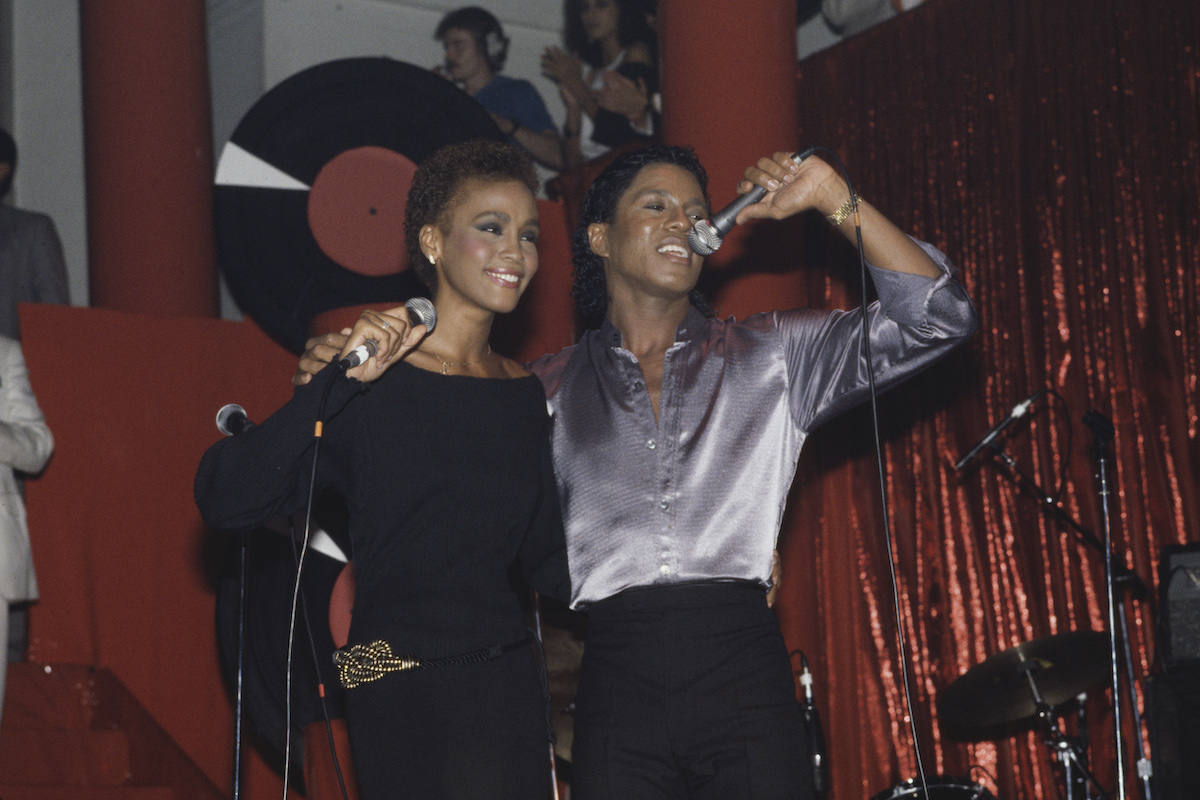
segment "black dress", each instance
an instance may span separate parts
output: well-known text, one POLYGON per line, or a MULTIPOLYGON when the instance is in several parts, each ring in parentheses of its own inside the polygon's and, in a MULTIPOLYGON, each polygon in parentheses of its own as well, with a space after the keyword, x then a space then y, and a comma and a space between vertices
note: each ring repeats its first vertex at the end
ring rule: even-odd
MULTIPOLYGON (((569 584, 558 499, 552 470, 545 395, 535 376, 510 380, 438 375, 400 362, 371 385, 344 378, 328 367, 261 425, 215 444, 202 458, 195 484, 196 503, 209 526, 234 530, 250 528, 276 515, 301 511, 307 498, 319 398, 332 380, 320 449, 316 491, 329 487, 343 495, 349 510, 356 587, 350 645, 385 640, 397 656, 437 659, 520 642, 530 636, 509 571, 515 561, 527 582, 546 595, 567 599, 569 584)), ((546 708, 535 646, 518 646, 495 659, 386 674, 347 692, 347 724, 363 797, 534 798, 550 796, 546 708)))

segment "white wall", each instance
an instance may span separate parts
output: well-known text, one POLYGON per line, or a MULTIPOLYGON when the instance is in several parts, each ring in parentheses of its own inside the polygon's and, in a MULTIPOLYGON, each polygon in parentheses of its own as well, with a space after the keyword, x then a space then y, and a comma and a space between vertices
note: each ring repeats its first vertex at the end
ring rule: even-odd
POLYGON ((840 42, 842 37, 832 29, 821 14, 816 14, 797 26, 797 55, 800 60, 840 42))
POLYGON ((18 145, 18 166, 11 200, 18 206, 47 213, 54 219, 63 245, 69 274, 72 303, 86 306, 88 299, 85 192, 79 42, 79 20, 76 0, 12 0, 13 57, 12 74, 13 89, 12 133, 18 145))

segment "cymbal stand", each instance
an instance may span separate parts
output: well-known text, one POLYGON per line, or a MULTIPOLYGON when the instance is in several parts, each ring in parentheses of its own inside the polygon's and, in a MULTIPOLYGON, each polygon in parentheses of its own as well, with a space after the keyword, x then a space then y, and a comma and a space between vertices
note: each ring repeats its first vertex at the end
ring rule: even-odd
POLYGON ((1076 784, 1075 773, 1081 775, 1088 785, 1094 789, 1097 797, 1106 800, 1109 796, 1100 786, 1089 769, 1077 740, 1073 740, 1064 733, 1059 725, 1053 708, 1046 703, 1038 687, 1034 676, 1041 668, 1037 661, 1026 661, 1017 668, 1027 679, 1037 711, 1037 718, 1046 732, 1045 743, 1052 753, 1064 766, 1066 795, 1066 800, 1090 800, 1090 798, 1074 798, 1074 788, 1076 784))
MULTIPOLYGON (((1034 479, 1022 471, 1015 459, 994 442, 989 445, 999 462, 1018 485, 1034 498, 1042 509, 1075 532, 1078 538, 1105 558, 1106 598, 1111 610, 1116 583, 1132 597, 1148 594, 1148 589, 1140 577, 1126 566, 1123 560, 1113 559, 1111 541, 1102 542, 1093 532, 1073 518, 1054 498, 1045 493, 1034 479)), ((1129 639, 1126 606, 1122 603, 1116 605, 1116 627, 1110 617, 1109 630, 1119 632, 1136 735, 1135 742, 1139 778, 1144 800, 1152 800, 1151 788, 1152 764, 1146 753, 1141 731, 1140 701, 1129 639)), ((1117 761, 1119 773, 1120 792, 1119 797, 1124 798, 1124 762, 1120 723, 1120 705, 1116 679, 1117 667, 1116 644, 1110 632, 1112 646, 1114 719, 1117 724, 1117 761)), ((1101 496, 1106 538, 1111 539, 1108 517, 1107 498, 1108 494, 1106 461, 1101 461, 1101 496)))
MULTIPOLYGON (((1086 706, 1087 698, 1087 692, 1082 692, 1076 699, 1077 709, 1076 738, 1081 756, 1086 762, 1089 752, 1089 736, 1086 706)), ((1080 796, 1086 800, 1092 800, 1092 795, 1084 777, 1080 775, 1070 775, 1069 780, 1074 781, 1067 786, 1068 800, 1070 800, 1074 791, 1083 792, 1080 796)))

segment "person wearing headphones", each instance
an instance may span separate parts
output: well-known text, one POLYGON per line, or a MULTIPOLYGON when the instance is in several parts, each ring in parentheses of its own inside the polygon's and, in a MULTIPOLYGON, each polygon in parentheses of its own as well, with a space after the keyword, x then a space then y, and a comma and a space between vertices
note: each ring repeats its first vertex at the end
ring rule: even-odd
POLYGON ((446 14, 436 28, 435 38, 442 42, 445 55, 444 74, 459 85, 487 111, 510 142, 523 148, 540 163, 553 169, 562 169, 563 164, 561 140, 542 98, 530 82, 500 74, 506 59, 509 42, 496 16, 479 7, 471 6, 454 10, 446 14))

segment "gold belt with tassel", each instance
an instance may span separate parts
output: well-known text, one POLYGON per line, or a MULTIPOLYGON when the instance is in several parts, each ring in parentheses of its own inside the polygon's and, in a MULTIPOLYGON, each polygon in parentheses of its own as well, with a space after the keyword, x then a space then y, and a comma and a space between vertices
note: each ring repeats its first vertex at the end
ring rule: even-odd
POLYGON ((525 638, 504 646, 496 645, 453 656, 428 659, 420 659, 409 656, 395 656, 389 643, 383 640, 377 640, 367 644, 358 644, 334 651, 333 660, 338 670, 339 681, 347 690, 376 680, 391 672, 425 669, 456 664, 474 663, 493 659, 529 644, 531 639, 525 638))

